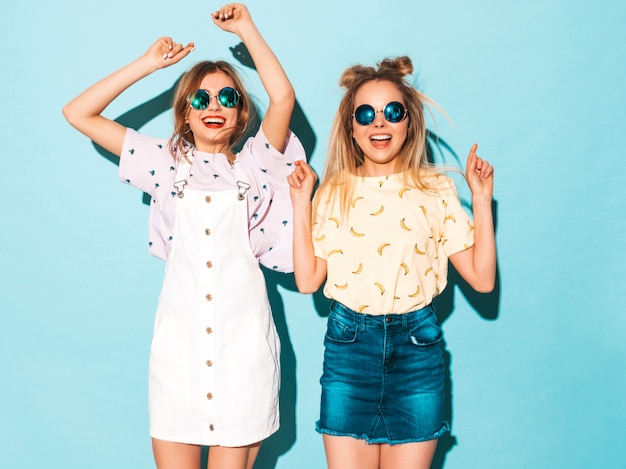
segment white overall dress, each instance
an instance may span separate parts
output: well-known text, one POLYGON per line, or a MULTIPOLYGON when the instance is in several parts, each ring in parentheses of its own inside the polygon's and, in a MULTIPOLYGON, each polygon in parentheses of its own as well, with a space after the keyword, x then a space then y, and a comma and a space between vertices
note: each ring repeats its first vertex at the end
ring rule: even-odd
POLYGON ((264 277, 249 244, 246 192, 248 186, 236 160, 234 164, 239 190, 225 191, 197 191, 186 187, 191 164, 182 158, 177 169, 176 186, 178 193, 176 202, 174 235, 157 311, 150 361, 149 396, 151 437, 163 440, 201 445, 242 446, 263 440, 277 430, 279 425, 278 398, 280 379, 279 357, 280 346, 270 309, 264 277))

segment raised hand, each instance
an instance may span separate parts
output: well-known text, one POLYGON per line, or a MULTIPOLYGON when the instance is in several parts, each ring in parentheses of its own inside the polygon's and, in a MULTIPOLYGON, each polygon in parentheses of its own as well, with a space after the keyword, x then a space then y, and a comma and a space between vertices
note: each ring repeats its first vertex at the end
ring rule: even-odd
POLYGON ((294 162, 295 169, 287 178, 290 188, 290 194, 294 207, 295 207, 301 204, 309 204, 317 181, 317 175, 309 165, 304 160, 298 160, 294 162))
POLYGON ((233 51, 238 60, 248 66, 254 66, 269 98, 269 103, 261 124, 262 130, 268 142, 275 148, 282 149, 289 134, 289 126, 295 102, 295 92, 282 66, 254 23, 246 6, 238 2, 225 5, 211 15, 213 22, 222 30, 236 34, 240 39, 249 53, 249 58, 242 55, 238 51, 233 51))
POLYGON ((183 47, 183 44, 173 41, 171 37, 161 37, 146 51, 145 56, 153 61, 157 69, 165 68, 178 62, 183 58, 187 56, 190 52, 194 50, 194 43, 192 42, 183 47))
POLYGON ((246 6, 238 3, 231 3, 223 6, 217 11, 212 14, 213 22, 222 30, 234 33, 241 37, 240 31, 242 25, 252 23, 252 18, 246 6))
POLYGON ((471 149, 468 156, 466 166, 466 177, 472 194, 472 198, 476 200, 481 198, 491 200, 493 194, 494 168, 489 162, 479 157, 476 153, 478 145, 474 144, 471 149))

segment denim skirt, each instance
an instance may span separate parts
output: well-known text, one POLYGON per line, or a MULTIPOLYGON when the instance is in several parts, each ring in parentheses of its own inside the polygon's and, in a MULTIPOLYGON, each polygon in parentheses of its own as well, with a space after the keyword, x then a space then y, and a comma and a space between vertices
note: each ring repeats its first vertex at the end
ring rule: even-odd
POLYGON ((443 335, 432 305, 410 313, 374 316, 353 311, 335 301, 331 306, 325 339, 320 418, 316 424, 318 433, 362 439, 371 444, 398 444, 436 439, 450 428, 444 419, 445 381, 443 351, 443 335))

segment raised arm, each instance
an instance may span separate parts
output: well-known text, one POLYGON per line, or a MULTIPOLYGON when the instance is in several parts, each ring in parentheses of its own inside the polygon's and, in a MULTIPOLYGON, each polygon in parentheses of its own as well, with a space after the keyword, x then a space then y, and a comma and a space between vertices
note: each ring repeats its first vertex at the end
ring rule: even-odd
POLYGON ((245 6, 237 3, 231 3, 224 6, 212 15, 214 23, 223 30, 235 33, 245 45, 251 56, 262 83, 269 97, 269 105, 261 125, 265 136, 273 147, 282 151, 289 128, 289 124, 295 101, 295 92, 286 74, 277 58, 258 30, 245 6))
POLYGON ((496 246, 492 210, 492 202, 494 171, 490 164, 476 155, 477 145, 474 144, 469 153, 466 166, 466 176, 472 195, 472 207, 474 218, 474 230, 475 244, 470 249, 453 254, 449 259, 459 273, 476 291, 486 293, 492 291, 495 285, 496 267, 496 246))
POLYGON ((327 261, 315 256, 313 247, 311 222, 312 214, 311 198, 317 177, 311 167, 305 161, 294 161, 295 170, 288 178, 294 213, 293 228, 293 248, 294 274, 297 287, 301 293, 313 293, 317 291, 326 278, 327 272, 327 261))
POLYGON ((93 141, 115 155, 120 156, 126 131, 126 127, 101 115, 106 107, 125 90, 138 81, 157 70, 176 63, 189 54, 195 46, 191 42, 186 46, 175 42, 169 37, 161 37, 141 56, 132 62, 93 85, 64 106, 63 113, 68 122, 74 127, 93 141))

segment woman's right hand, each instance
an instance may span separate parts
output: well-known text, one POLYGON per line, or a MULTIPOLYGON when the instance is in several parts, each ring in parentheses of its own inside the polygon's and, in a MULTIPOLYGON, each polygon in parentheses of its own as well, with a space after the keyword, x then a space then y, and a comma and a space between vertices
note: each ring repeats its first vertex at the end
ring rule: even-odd
POLYGON ((63 113, 70 124, 93 141, 115 155, 120 157, 126 133, 126 126, 101 115, 105 108, 125 90, 135 83, 154 71, 176 63, 189 54, 194 49, 194 44, 190 43, 186 46, 175 42, 169 37, 161 37, 143 54, 137 59, 99 81, 77 96, 63 108, 63 113))
POLYGON ((317 176, 313 169, 303 160, 298 160, 294 162, 295 168, 293 172, 287 178, 290 188, 290 194, 293 206, 295 207, 304 204, 310 204, 314 188, 317 181, 317 176))
POLYGON ((155 69, 165 68, 178 62, 194 50, 194 43, 190 42, 185 46, 181 43, 174 42, 171 37, 161 37, 148 49, 144 55, 145 58, 150 60, 154 63, 155 69))

